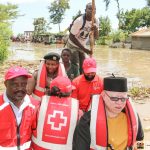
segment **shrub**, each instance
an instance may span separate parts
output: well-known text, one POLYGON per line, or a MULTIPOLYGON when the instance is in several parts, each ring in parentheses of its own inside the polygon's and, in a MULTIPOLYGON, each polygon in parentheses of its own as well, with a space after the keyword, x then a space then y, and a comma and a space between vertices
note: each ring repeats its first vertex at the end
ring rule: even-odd
POLYGON ((127 37, 129 35, 121 30, 116 30, 118 31, 113 31, 110 36, 111 36, 112 40, 114 43, 117 42, 125 42, 125 41, 127 37))
POLYGON ((11 32, 9 26, 9 24, 5 23, 0 23, 0 61, 2 62, 7 58, 8 54, 8 48, 10 40, 11 32))

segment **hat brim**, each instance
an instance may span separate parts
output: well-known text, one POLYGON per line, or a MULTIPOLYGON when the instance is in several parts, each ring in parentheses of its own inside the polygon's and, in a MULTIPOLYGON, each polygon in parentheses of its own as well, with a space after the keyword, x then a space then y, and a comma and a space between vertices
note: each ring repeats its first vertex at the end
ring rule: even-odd
POLYGON ((26 76, 24 77, 31 78, 33 76, 29 74, 16 74, 18 75, 14 75, 9 77, 5 79, 5 81, 8 80, 21 76, 26 76))
POLYGON ((92 72, 96 73, 96 68, 86 68, 88 69, 83 69, 84 71, 84 73, 92 73, 92 72))

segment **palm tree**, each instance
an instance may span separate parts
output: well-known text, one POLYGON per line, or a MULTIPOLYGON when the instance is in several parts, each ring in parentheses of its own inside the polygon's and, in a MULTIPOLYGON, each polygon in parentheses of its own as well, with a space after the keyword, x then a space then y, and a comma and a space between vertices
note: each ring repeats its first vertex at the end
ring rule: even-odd
POLYGON ((147 6, 149 6, 150 8, 150 0, 146 0, 147 4, 147 6))
POLYGON ((104 0, 104 1, 106 4, 106 10, 107 10, 110 3, 110 0, 104 0))
MULTIPOLYGON (((120 16, 121 17, 120 15, 121 11, 120 7, 119 0, 114 0, 116 1, 118 10, 117 17, 119 21, 119 24, 118 25, 120 29, 121 20, 120 16)), ((104 0, 104 1, 106 4, 106 10, 107 10, 111 1, 109 0, 104 0)), ((149 1, 150 1, 150 0, 146 0, 149 1)))

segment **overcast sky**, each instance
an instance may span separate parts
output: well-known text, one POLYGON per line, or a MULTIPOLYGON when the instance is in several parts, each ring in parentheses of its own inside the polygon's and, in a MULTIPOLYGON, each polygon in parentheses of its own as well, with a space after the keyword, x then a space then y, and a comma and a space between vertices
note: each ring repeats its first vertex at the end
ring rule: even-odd
MULTIPOLYGON (((43 17, 48 21, 49 19, 48 7, 53 0, 0 0, 0 3, 5 3, 9 2, 14 4, 18 4, 20 14, 23 14, 24 16, 18 18, 13 24, 12 28, 14 32, 15 35, 19 33, 23 33, 25 31, 32 31, 33 29, 33 20, 34 18, 43 17)), ((108 11, 105 11, 105 3, 102 1, 104 0, 95 0, 96 6, 96 16, 98 17, 103 16, 107 16, 111 19, 111 23, 113 28, 116 29, 118 24, 118 21, 116 17, 117 10, 117 6, 115 0, 112 0, 112 1, 109 8, 108 7, 108 11)), ((72 20, 72 16, 74 16, 80 9, 83 14, 85 10, 85 5, 89 2, 93 1, 91 0, 70 0, 70 9, 66 11, 64 20, 63 21, 61 24, 61 31, 65 30, 68 27, 72 20)), ((120 4, 120 8, 124 9, 125 10, 130 10, 133 8, 142 8, 147 5, 145 0, 119 0, 120 4)), ((50 24, 51 30, 51 32, 58 32, 58 25, 56 25, 50 24)))

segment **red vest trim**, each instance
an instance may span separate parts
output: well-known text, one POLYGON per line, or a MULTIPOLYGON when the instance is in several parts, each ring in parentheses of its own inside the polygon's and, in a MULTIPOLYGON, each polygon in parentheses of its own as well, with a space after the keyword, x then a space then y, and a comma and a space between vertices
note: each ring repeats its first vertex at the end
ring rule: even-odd
POLYGON ((130 146, 134 145, 134 144, 136 141, 137 134, 138 128, 138 119, 137 114, 131 100, 129 100, 131 99, 127 100, 126 104, 125 111, 127 115, 128 127, 128 146, 130 146))
MULTIPOLYGON (((34 89, 32 96, 36 99, 41 101, 42 96, 46 95, 45 94, 45 90, 46 80, 47 76, 46 69, 45 61, 41 61, 38 72, 37 77, 37 82, 35 87, 35 91, 34 89)), ((67 76, 65 70, 64 65, 61 63, 59 63, 58 74, 60 76, 67 76)))
POLYGON ((78 116, 78 101, 74 99, 70 98, 60 98, 52 96, 51 97, 47 96, 44 96, 42 100, 42 101, 39 114, 37 130, 33 135, 32 139, 33 143, 32 144, 32 148, 36 150, 41 150, 45 149, 54 150, 70 150, 72 146, 72 140, 75 127, 77 122, 78 116))
MULTIPOLYGON (((11 106, 9 103, 4 101, 4 97, 2 94, 0 97, 0 123, 1 121, 0 130, 0 149, 6 150, 5 149, 15 150, 19 149, 17 147, 17 124, 15 115, 11 106)), ((22 118, 19 130, 20 130, 20 146, 19 144, 20 149, 29 149, 31 140, 31 132, 32 134, 31 128, 32 128, 31 126, 33 122, 33 117, 35 114, 35 105, 34 106, 31 102, 31 99, 26 94, 26 98, 29 98, 29 105, 24 109, 22 118)), ((35 104, 37 103, 37 101, 36 100, 35 104)))
MULTIPOLYGON (((108 141, 107 126, 107 122, 105 110, 104 102, 101 96, 99 95, 95 95, 92 100, 91 120, 90 126, 91 136, 91 150, 95 150, 93 149, 100 150, 105 150, 108 144, 107 145, 108 141), (102 134, 99 134, 100 133, 102 134)), ((134 142, 135 144, 137 134, 138 124, 137 115, 135 111, 131 101, 129 100, 127 100, 125 110, 127 116, 128 126, 128 142, 127 147, 133 146, 134 142)))

